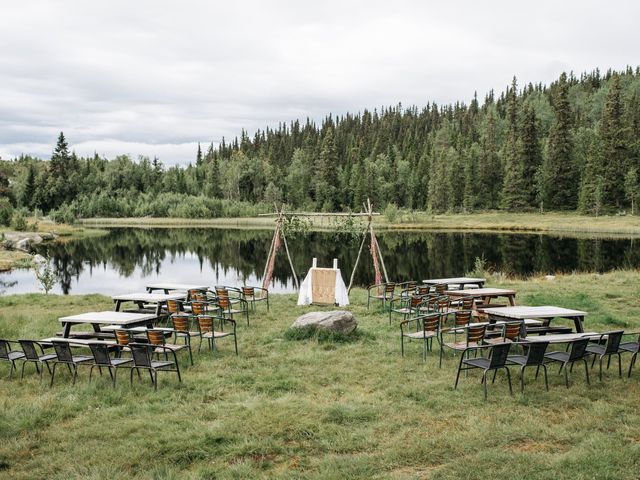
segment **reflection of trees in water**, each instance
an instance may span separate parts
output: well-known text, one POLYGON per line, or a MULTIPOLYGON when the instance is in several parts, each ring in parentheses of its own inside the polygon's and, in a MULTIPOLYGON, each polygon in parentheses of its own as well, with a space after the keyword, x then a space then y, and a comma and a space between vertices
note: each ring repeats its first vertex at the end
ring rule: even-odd
POLYGON ((0 294, 4 294, 6 290, 4 289, 9 288, 10 288, 14 286, 19 282, 15 281, 9 281, 9 282, 2 280, 0 280, 0 294))
MULTIPOLYGON (((405 233, 385 232, 377 235, 390 279, 398 280, 443 277, 463 274, 473 268, 476 257, 484 256, 489 266, 494 269, 524 275, 535 272, 584 271, 601 271, 621 267, 638 267, 640 263, 640 248, 631 240, 579 239, 534 235, 434 232, 405 233)), ((108 236, 41 246, 38 251, 50 257, 64 293, 69 291, 73 279, 86 269, 112 268, 122 277, 130 277, 138 267, 144 276, 160 272, 164 261, 170 260, 179 263, 182 256, 191 255, 197 257, 201 272, 206 261, 216 274, 233 272, 241 281, 252 276, 261 277, 272 234, 268 231, 201 229, 114 229, 108 236)), ((339 241, 330 233, 313 232, 304 238, 289 239, 289 246, 296 271, 301 277, 305 274, 315 256, 321 266, 330 266, 333 258, 337 258, 345 278, 349 275, 356 259, 359 243, 339 241)), ((373 281, 372 262, 367 250, 364 254, 355 276, 355 284, 366 285, 373 281)), ((291 275, 285 253, 281 251, 277 256, 273 278, 278 282, 289 283, 291 275)))

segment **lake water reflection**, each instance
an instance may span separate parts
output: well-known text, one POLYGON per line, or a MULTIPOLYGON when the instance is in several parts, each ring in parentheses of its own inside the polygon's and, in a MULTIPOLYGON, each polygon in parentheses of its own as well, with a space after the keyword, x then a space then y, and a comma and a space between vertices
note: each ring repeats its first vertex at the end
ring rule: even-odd
MULTIPOLYGON (((58 293, 115 293, 139 290, 146 284, 161 280, 216 285, 260 284, 272 233, 266 230, 227 230, 207 228, 156 228, 152 229, 116 228, 107 236, 38 247, 38 252, 51 258, 60 280, 54 291, 58 293)), ((605 271, 617 268, 636 268, 640 266, 640 245, 631 239, 571 238, 548 235, 441 232, 380 232, 378 238, 390 279, 402 280, 452 276, 458 276, 472 269, 475 257, 484 256, 491 269, 524 275, 540 272, 605 271)), ((332 233, 314 232, 304 237, 288 239, 295 268, 300 277, 305 275, 313 257, 317 257, 320 266, 329 266, 333 258, 338 258, 346 283, 357 255, 358 242, 337 238, 332 233)), ((38 292, 38 285, 31 270, 15 270, 0 275, 0 289, 7 293, 38 292)), ((277 257, 271 290, 275 292, 290 292, 295 289, 286 257, 283 250, 277 257)), ((356 273, 355 284, 366 285, 373 282, 371 259, 367 251, 356 273)))

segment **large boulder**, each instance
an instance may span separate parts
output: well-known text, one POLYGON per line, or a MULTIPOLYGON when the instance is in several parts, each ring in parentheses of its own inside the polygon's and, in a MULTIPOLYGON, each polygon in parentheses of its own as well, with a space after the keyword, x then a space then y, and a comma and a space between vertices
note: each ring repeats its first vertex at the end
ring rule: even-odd
POLYGON ((352 313, 348 311, 336 310, 337 311, 317 312, 311 312, 298 317, 290 328, 309 328, 314 327, 320 329, 347 334, 351 333, 357 328, 357 323, 352 313))

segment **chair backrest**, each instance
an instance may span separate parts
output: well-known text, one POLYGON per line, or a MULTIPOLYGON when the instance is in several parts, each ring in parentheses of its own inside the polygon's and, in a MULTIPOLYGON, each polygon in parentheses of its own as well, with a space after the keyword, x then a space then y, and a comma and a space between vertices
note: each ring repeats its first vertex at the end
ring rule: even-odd
POLYGON ((490 367, 488 368, 500 368, 505 366, 511 344, 509 343, 501 343, 493 345, 490 349, 491 350, 490 367))
POLYGON ((613 353, 617 353, 624 333, 623 329, 622 330, 614 331, 607 332, 607 337, 608 335, 605 351, 606 354, 613 353))
POLYGON ((211 332, 214 330, 213 321, 213 317, 208 315, 204 315, 202 316, 198 316, 198 321, 199 329, 201 333, 206 333, 211 332))
POLYGON ((404 287, 407 290, 415 290, 417 286, 417 282, 415 281, 407 281, 409 282, 405 282, 404 287))
POLYGON ((156 330, 150 329, 146 331, 149 344, 158 345, 164 345, 165 343, 165 339, 164 332, 161 330, 156 330))
POLYGON ((543 363, 545 354, 549 344, 549 342, 532 342, 527 345, 528 350, 526 357, 526 365, 540 365, 543 363))
POLYGON ((217 302, 220 308, 224 310, 226 310, 230 309, 231 304, 228 296, 219 296, 217 302))
POLYGON ((431 313, 429 314, 423 315, 417 318, 422 319, 423 327, 423 331, 428 332, 435 332, 439 331, 441 314, 439 313, 431 313))
POLYGON ((40 345, 36 341, 30 340, 19 340, 23 353, 24 351, 25 357, 29 360, 33 360, 37 361, 39 359, 39 355, 38 348, 35 348, 40 345))
POLYGON ((228 297, 229 295, 228 289, 224 287, 220 287, 216 286, 215 289, 217 297, 218 296, 224 296, 228 297))
POLYGON ((9 342, 3 339, 0 339, 0 359, 3 359, 8 360, 11 349, 9 342))
POLYGON ((423 299, 421 296, 417 295, 411 295, 410 298, 410 304, 411 308, 416 308, 422 303, 423 299))
POLYGON ((206 304, 202 302, 193 302, 191 303, 192 313, 195 315, 204 315, 206 312, 206 304))
POLYGON ((475 300, 473 297, 463 297, 461 300, 460 305, 462 310, 472 310, 474 306, 475 300))
POLYGON ((440 312, 445 313, 449 310, 450 306, 450 298, 447 296, 440 296, 436 298, 436 311, 440 312))
POLYGON ((448 285, 446 284, 435 284, 434 287, 435 292, 439 294, 440 295, 444 294, 444 292, 448 289, 448 285))
POLYGON ((389 282, 384 285, 384 293, 385 297, 393 297, 394 291, 395 293, 396 283, 394 282, 389 282))
POLYGON ((430 288, 430 286, 426 285, 421 285, 417 287, 417 294, 420 296, 424 296, 428 294, 429 294, 430 288))
POLYGON ((245 299, 253 299, 255 295, 253 287, 249 287, 243 286, 242 289, 242 294, 245 299))
POLYGON ((571 348, 569 357, 568 361, 570 362, 581 359, 584 357, 589 341, 589 337, 578 339, 571 342, 571 348))
POLYGON ((475 326, 467 328, 467 338, 466 336, 467 345, 472 344, 478 344, 482 341, 485 336, 486 330, 486 325, 481 325, 479 326, 475 326))
POLYGON ((192 289, 188 291, 188 293, 190 298, 193 299, 202 293, 202 291, 198 289, 192 289))
POLYGON ((459 310, 454 312, 454 325, 457 327, 463 326, 467 326, 471 322, 472 314, 471 310, 459 310))
POLYGON ((179 313, 180 309, 180 305, 178 301, 174 300, 168 300, 167 303, 167 309, 170 315, 171 314, 175 314, 179 313))
POLYGON ((125 346, 129 345, 130 341, 130 335, 128 331, 123 329, 118 329, 116 330, 115 331, 115 335, 116 341, 118 345, 125 346))
POLYGON ((151 367, 151 355, 153 346, 145 344, 131 343, 130 346, 134 363, 135 366, 146 367, 151 367))
POLYGON ((188 331, 188 317, 181 315, 172 315, 171 318, 173 326, 174 329, 180 331, 188 331))
POLYGON ((54 341, 53 344, 56 354, 58 361, 62 362, 71 363, 73 362, 73 356, 71 348, 69 344, 65 342, 60 342, 54 341))
POLYGON ((521 332, 522 328, 522 322, 510 322, 504 325, 504 338, 514 341, 516 341, 520 339, 521 332))
POLYGON ((89 346, 92 352, 94 359, 95 363, 99 365, 111 365, 111 359, 109 353, 109 348, 107 344, 96 342, 94 343, 90 343, 89 346))

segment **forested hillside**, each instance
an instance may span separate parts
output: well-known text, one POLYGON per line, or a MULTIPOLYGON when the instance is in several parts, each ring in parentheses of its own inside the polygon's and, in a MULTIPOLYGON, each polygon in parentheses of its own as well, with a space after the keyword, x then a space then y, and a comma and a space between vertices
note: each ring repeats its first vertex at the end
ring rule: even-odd
POLYGON ((468 104, 459 102, 452 105, 398 106, 340 116, 327 116, 320 126, 310 121, 298 121, 257 132, 250 138, 244 130, 238 138, 198 148, 191 166, 164 168, 159 159, 118 157, 114 159, 75 157, 62 133, 50 161, 43 161, 26 156, 3 163, 0 173, 0 202, 6 207, 10 201, 15 206, 55 213, 62 218, 102 216, 163 216, 204 217, 248 215, 272 208, 273 203, 282 201, 294 208, 329 211, 359 210, 364 199, 370 197, 379 210, 392 203, 401 208, 449 212, 469 212, 491 209, 515 211, 544 210, 577 210, 590 213, 633 211, 640 196, 640 67, 619 72, 592 72, 576 76, 563 74, 550 85, 518 85, 516 78, 499 96, 490 91, 481 101, 475 95, 468 104))

